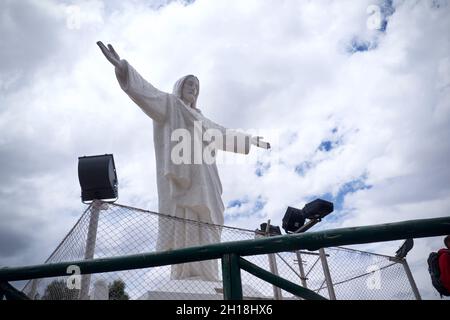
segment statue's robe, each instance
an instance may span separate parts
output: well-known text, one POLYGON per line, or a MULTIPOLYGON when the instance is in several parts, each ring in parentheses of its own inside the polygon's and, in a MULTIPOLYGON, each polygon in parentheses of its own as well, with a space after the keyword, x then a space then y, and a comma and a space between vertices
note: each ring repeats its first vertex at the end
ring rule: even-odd
MULTIPOLYGON (((188 106, 181 100, 181 94, 184 82, 188 76, 182 78, 176 83, 172 94, 166 93, 157 89, 144 79, 126 60, 126 71, 121 74, 116 70, 116 75, 121 87, 127 94, 153 121, 153 133, 156 163, 159 213, 179 218, 192 220, 192 222, 160 216, 158 226, 158 237, 156 247, 157 251, 163 251, 212 243, 220 242, 221 230, 224 220, 224 205, 221 198, 222 188, 215 160, 215 153, 217 149, 245 154, 249 153, 251 136, 234 131, 228 130, 204 117, 195 104, 188 106), (172 134, 177 129, 187 130, 194 141, 205 147, 214 147, 212 163, 195 162, 193 148, 189 163, 175 163, 171 157, 173 148, 181 142, 171 140, 172 134), (203 132, 213 130, 222 134, 223 140, 218 139, 215 144, 203 141, 201 132, 199 135, 199 123, 203 132), (204 222, 212 225, 199 225, 196 221, 204 222)), ((218 268, 217 261, 204 261, 191 263, 174 265, 171 270, 171 279, 178 279, 198 278, 203 280, 214 281, 218 279, 218 268)))

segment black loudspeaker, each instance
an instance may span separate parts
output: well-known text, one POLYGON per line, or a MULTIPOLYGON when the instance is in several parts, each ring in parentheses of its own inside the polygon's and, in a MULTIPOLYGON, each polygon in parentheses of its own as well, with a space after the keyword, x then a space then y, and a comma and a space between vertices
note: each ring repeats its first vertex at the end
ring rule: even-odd
MULTIPOLYGON (((279 227, 280 226, 277 226, 269 225, 269 234, 270 236, 281 235, 281 231, 279 227)), ((267 229, 267 223, 262 223, 260 226, 260 231, 263 233, 265 233, 267 229)))
POLYGON ((287 233, 292 232, 294 232, 304 225, 305 221, 305 219, 302 214, 302 210, 291 207, 288 207, 288 208, 283 218, 282 223, 282 227, 287 233))
POLYGON ((111 154, 107 154, 105 155, 79 157, 78 168, 78 175, 81 188, 81 197, 83 202, 95 200, 100 200, 113 199, 117 200, 118 196, 118 182, 113 155, 111 154))
POLYGON ((302 210, 302 214, 305 218, 310 219, 321 219, 323 218, 334 210, 334 206, 333 203, 325 200, 319 199, 317 199, 313 201, 305 205, 305 206, 302 210))

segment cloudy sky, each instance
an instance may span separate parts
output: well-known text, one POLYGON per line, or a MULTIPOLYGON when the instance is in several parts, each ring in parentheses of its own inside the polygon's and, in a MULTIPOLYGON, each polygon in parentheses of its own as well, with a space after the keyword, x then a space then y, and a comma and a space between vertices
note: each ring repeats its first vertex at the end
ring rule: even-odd
MULTIPOLYGON (((313 0, 215 0, 179 1, 157 0, 110 1, 0 0, 0 265, 25 265, 43 263, 86 208, 80 201, 77 166, 79 156, 113 153, 119 177, 119 203, 157 211, 157 194, 151 120, 121 91, 112 68, 95 45, 98 40, 113 44, 121 57, 126 59, 149 81, 161 90, 170 92, 175 81, 185 74, 197 74, 201 87, 198 105, 206 116, 227 127, 245 130, 264 136, 273 146, 272 150, 253 149, 250 156, 227 154, 218 165, 224 191, 226 225, 254 229, 268 219, 279 225, 287 206, 300 207, 318 196, 335 202, 336 211, 314 229, 355 226, 449 215, 450 209, 450 47, 450 0, 313 0)), ((425 298, 439 298, 431 287, 426 262, 429 252, 442 247, 442 237, 417 240, 408 258, 420 290, 425 298)), ((379 253, 394 254, 401 241, 364 246, 379 253)))

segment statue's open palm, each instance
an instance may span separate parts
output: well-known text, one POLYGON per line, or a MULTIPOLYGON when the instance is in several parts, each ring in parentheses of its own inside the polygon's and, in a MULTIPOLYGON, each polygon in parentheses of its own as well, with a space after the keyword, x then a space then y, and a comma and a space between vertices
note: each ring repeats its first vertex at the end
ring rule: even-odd
POLYGON ((119 70, 123 70, 123 62, 120 57, 111 44, 110 45, 109 43, 107 48, 101 41, 98 41, 97 44, 108 61, 113 65, 119 70))

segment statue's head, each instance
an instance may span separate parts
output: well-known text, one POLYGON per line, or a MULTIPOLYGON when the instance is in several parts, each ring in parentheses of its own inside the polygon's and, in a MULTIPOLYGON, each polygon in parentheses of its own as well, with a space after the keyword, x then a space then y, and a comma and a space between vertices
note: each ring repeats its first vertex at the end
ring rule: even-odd
POLYGON ((450 248, 450 235, 447 235, 444 240, 444 243, 449 250, 450 248))
POLYGON ((187 104, 196 109, 196 104, 199 93, 199 82, 198 78, 192 75, 188 75, 176 81, 174 88, 173 93, 187 104))

